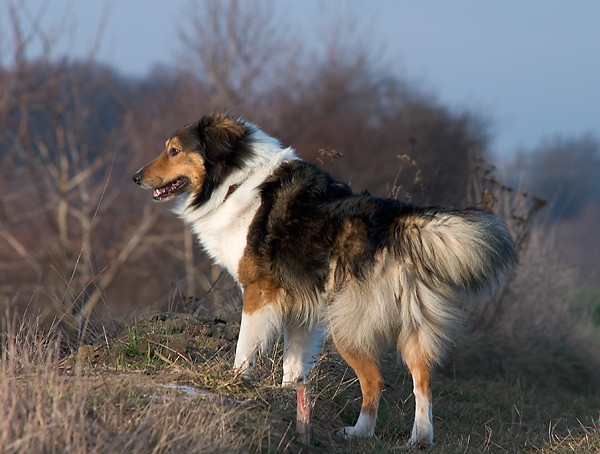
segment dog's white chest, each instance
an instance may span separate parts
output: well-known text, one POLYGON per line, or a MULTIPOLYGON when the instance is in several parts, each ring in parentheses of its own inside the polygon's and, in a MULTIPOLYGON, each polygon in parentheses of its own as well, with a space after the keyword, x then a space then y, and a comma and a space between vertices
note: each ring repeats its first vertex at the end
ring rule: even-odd
POLYGON ((201 245, 212 259, 219 265, 225 268, 237 280, 239 262, 242 256, 247 243, 248 230, 260 204, 259 197, 257 193, 250 203, 239 204, 236 200, 231 200, 213 212, 190 223, 192 230, 196 235, 201 245))

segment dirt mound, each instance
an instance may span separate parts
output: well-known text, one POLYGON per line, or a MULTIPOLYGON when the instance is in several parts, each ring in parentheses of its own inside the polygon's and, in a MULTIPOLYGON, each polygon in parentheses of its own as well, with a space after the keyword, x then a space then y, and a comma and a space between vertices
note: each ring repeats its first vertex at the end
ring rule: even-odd
POLYGON ((237 337, 239 333, 240 323, 235 318, 227 319, 215 317, 203 317, 191 314, 171 312, 151 312, 133 320, 112 339, 105 338, 93 345, 83 345, 79 347, 76 357, 78 361, 90 365, 104 364, 119 367, 136 367, 149 366, 166 363, 171 365, 183 362, 200 363, 205 364, 234 355, 237 337))

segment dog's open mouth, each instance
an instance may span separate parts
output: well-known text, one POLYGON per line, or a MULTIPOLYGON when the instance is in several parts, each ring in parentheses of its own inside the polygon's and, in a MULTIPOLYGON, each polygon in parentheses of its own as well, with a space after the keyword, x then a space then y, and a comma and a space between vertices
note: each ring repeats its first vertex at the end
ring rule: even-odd
POLYGON ((176 179, 172 181, 161 187, 157 188, 153 190, 153 198, 157 201, 161 201, 166 200, 177 195, 181 193, 189 183, 189 179, 185 176, 181 176, 176 179))

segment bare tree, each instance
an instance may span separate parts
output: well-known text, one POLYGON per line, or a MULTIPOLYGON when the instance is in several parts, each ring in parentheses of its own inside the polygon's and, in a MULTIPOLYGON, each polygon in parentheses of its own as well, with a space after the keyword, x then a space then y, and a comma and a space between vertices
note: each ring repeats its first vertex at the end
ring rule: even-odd
POLYGON ((3 197, 0 203, 0 240, 7 246, 0 255, 0 266, 6 270, 2 280, 4 293, 9 299, 11 293, 22 292, 29 305, 33 294, 49 316, 61 316, 72 325, 82 325, 119 275, 139 244, 158 219, 159 213, 146 208, 137 215, 135 223, 127 222, 119 230, 114 219, 120 203, 127 202, 129 193, 119 181, 131 156, 120 151, 129 148, 123 128, 108 126, 119 124, 119 118, 126 117, 128 106, 112 89, 117 82, 110 72, 98 67, 91 57, 87 63, 53 63, 46 60, 31 62, 25 58, 25 50, 34 37, 40 35, 38 22, 34 24, 34 32, 25 31, 18 10, 11 7, 10 20, 13 32, 14 58, 0 73, 3 90, 0 96, 0 154, 2 161, 0 187, 3 197), (111 108, 100 113, 98 107, 109 99, 111 108))
POLYGON ((243 1, 239 0, 205 0, 201 2, 194 2, 186 12, 192 12, 186 19, 189 26, 182 27, 181 38, 184 48, 184 57, 190 64, 198 80, 205 84, 212 95, 211 104, 217 109, 232 109, 243 112, 254 104, 260 95, 271 88, 284 68, 288 67, 298 56, 298 48, 281 22, 276 20, 274 2, 270 0, 243 1))

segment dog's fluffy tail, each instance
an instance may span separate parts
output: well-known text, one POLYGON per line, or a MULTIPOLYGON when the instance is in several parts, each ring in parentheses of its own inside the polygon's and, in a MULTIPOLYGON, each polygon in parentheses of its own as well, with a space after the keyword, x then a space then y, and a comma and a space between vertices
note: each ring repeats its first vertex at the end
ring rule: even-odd
POLYGON ((490 213, 478 209, 446 210, 427 209, 402 218, 397 226, 396 237, 397 254, 402 257, 400 270, 401 304, 403 327, 397 344, 401 351, 411 335, 416 335, 421 349, 430 362, 436 362, 442 357, 461 316, 461 302, 474 301, 490 296, 502 286, 516 263, 517 257, 513 241, 503 222, 490 213))
POLYGON ((471 209, 442 211, 430 209, 423 212, 406 217, 399 227, 397 242, 400 247, 400 253, 417 278, 433 290, 450 299, 460 298, 477 299, 486 297, 502 286, 517 261, 517 256, 512 238, 501 220, 492 214, 483 210, 471 209))

